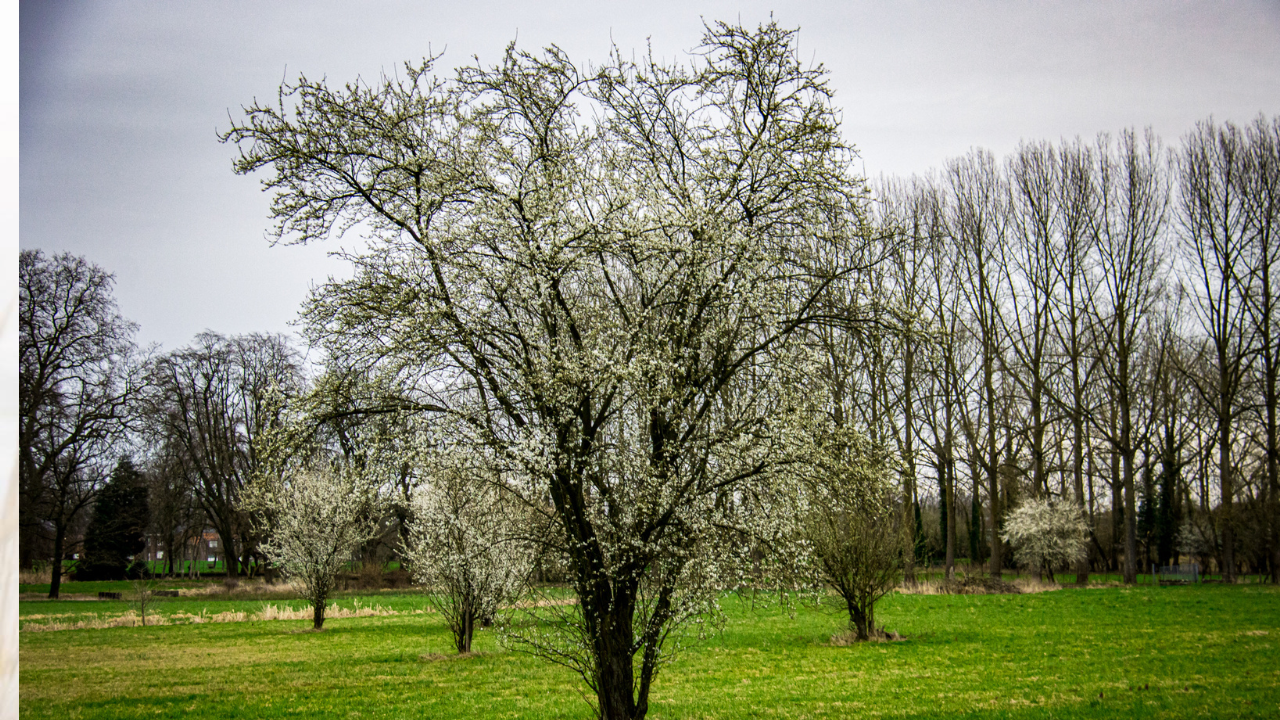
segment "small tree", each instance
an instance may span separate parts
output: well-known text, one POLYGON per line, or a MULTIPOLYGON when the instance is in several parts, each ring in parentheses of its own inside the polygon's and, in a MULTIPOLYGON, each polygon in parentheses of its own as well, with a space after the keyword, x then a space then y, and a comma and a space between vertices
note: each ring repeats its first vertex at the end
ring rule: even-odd
POLYGON ((836 462, 828 465, 829 474, 811 485, 808 511, 802 522, 803 534, 811 546, 820 578, 841 596, 849 614, 849 626, 859 641, 869 640, 876 633, 874 611, 875 602, 898 584, 905 554, 909 552, 913 524, 896 505, 891 490, 884 481, 883 465, 863 438, 854 437, 852 442, 843 443, 833 458, 836 462))
POLYGON ((335 587, 337 574, 349 561, 354 551, 378 530, 378 521, 376 493, 355 473, 314 467, 289 474, 276 481, 263 481, 246 491, 248 507, 262 512, 267 520, 269 539, 261 548, 267 558, 280 566, 286 576, 300 581, 314 610, 314 630, 322 630, 327 601, 335 587))
POLYGON ((134 580, 132 584, 135 594, 134 606, 138 609, 142 626, 146 627, 148 609, 154 610, 154 603, 157 597, 156 592, 156 581, 151 577, 144 576, 134 580))
POLYGON ((1002 539, 1013 546, 1015 560, 1024 567, 1034 567, 1041 576, 1047 573, 1050 581, 1054 581, 1053 567, 1060 565, 1082 562, 1085 558, 1087 525, 1077 505, 1065 500, 1054 502, 1042 499, 1029 499, 1006 517, 1002 539))
POLYGON ((438 472, 415 494, 408 556, 416 578, 433 589, 432 602, 449 623, 456 649, 461 653, 470 652, 475 623, 493 617, 501 603, 519 594, 533 567, 533 547, 519 536, 521 506, 496 478, 479 470, 454 468, 438 472))

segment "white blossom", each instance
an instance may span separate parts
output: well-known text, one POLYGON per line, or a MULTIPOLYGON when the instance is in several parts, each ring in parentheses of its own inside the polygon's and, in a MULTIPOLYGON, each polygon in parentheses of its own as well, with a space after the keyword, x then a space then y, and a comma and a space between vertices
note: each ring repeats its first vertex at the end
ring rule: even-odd
POLYGON ((413 497, 413 515, 408 552, 416 579, 428 586, 430 600, 448 621, 458 653, 470 652, 475 624, 491 622, 502 604, 518 596, 528 578, 533 563, 533 545, 525 534, 527 523, 521 521, 526 508, 501 483, 500 478, 485 467, 467 463, 466 455, 457 454, 436 460, 413 497))
POLYGON ((1006 516, 1001 538, 1014 547, 1014 558, 1022 566, 1045 572, 1053 579, 1053 568, 1081 561, 1086 557, 1086 540, 1088 527, 1078 505, 1068 500, 1053 501, 1033 498, 1026 501, 1006 516))
POLYGON ((302 584, 314 610, 314 629, 322 629, 326 604, 335 587, 337 574, 346 567, 360 545, 374 535, 379 526, 376 494, 373 488, 357 473, 321 467, 310 467, 290 472, 275 480, 261 479, 247 490, 246 506, 261 512, 267 520, 269 539, 260 547, 264 554, 281 568, 285 575, 302 584))

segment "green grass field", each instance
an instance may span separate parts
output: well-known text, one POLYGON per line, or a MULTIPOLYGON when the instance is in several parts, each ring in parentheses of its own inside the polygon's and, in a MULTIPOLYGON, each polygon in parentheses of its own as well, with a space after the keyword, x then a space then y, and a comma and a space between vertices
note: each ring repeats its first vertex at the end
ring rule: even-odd
MULTIPOLYGON (((751 609, 750 603, 729 595, 723 602, 728 618, 722 633, 687 648, 659 677, 651 699, 651 718, 1037 717, 1280 717, 1280 590, 1267 586, 1210 586, 1073 589, 1019 596, 890 595, 878 607, 878 619, 908 638, 900 642, 834 647, 829 638, 843 629, 843 618, 831 607, 751 609)), ((288 718, 590 718, 583 682, 569 671, 503 647, 493 631, 478 632, 474 657, 454 659, 447 630, 435 614, 412 614, 425 606, 420 594, 387 592, 362 594, 359 601, 401 614, 328 620, 324 633, 309 633, 303 619, 33 632, 20 633, 21 714, 33 718, 288 718)), ((126 612, 127 601, 28 601, 20 603, 23 626, 48 616, 97 617, 126 612)), ((209 598, 168 599, 155 607, 162 614, 255 610, 284 600, 209 598)), ((337 600, 349 608, 355 596, 337 600)))

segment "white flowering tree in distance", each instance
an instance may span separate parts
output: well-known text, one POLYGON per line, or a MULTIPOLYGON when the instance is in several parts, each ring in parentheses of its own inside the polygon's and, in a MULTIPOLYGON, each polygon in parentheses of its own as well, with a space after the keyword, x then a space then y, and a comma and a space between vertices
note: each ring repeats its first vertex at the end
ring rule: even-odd
POLYGON ((771 23, 755 29, 713 23, 687 66, 613 53, 604 64, 577 65, 556 47, 534 54, 511 47, 496 67, 464 66, 446 79, 433 75, 433 59, 376 82, 334 87, 304 78, 283 85, 277 102, 249 106, 223 137, 239 146, 238 172, 264 171, 279 239, 305 244, 354 228, 365 234, 363 250, 349 254, 355 273, 317 287, 303 312, 309 339, 344 364, 395 381, 424 416, 448 417, 453 445, 483 454, 504 468, 509 487, 546 531, 543 550, 559 556, 578 604, 543 635, 527 634, 531 649, 578 671, 593 691, 601 718, 635 720, 647 714, 650 688, 679 628, 715 613, 715 594, 738 584, 757 558, 743 548, 771 548, 790 535, 796 445, 804 442, 799 386, 810 369, 801 359, 806 327, 856 322, 861 273, 850 249, 865 244, 865 183, 853 172, 854 151, 841 137, 823 68, 799 57, 795 33, 771 23))
POLYGON ((1050 581, 1054 580, 1054 567, 1080 562, 1086 558, 1088 526, 1084 519, 1079 506, 1068 500, 1053 501, 1033 498, 1027 500, 1006 516, 1001 538, 1014 547, 1014 558, 1022 567, 1033 568, 1042 576, 1047 573, 1050 581))
POLYGON ((268 524, 268 540, 260 547, 267 558, 279 566, 286 577, 301 583, 313 608, 314 630, 323 629, 326 604, 335 587, 337 574, 347 566, 356 550, 377 532, 379 519, 376 491, 362 480, 360 474, 321 467, 309 467, 291 471, 272 481, 261 480, 250 488, 247 505, 261 512, 268 524))

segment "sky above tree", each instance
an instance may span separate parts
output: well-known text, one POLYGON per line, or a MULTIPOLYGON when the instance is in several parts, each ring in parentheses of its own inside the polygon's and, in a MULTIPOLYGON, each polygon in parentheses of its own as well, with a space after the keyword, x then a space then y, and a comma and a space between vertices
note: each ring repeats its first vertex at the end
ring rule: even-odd
MULTIPOLYGON (((611 48, 677 61, 696 48, 704 20, 726 19, 752 26, 770 19, 770 5, 758 2, 540 3, 424 3, 389 1, 372 4, 279 2, 273 3, 24 2, 21 7, 20 246, 83 255, 117 275, 116 293, 123 314, 141 324, 140 340, 173 349, 188 343, 199 332, 287 332, 311 283, 349 275, 348 264, 326 253, 360 245, 357 235, 309 247, 269 245, 267 199, 253 178, 236 177, 230 169, 235 150, 216 139, 253 99, 271 100, 284 79, 328 77, 330 84, 403 72, 403 62, 442 52, 441 71, 477 58, 493 64, 511 40, 530 50, 556 43, 578 63, 604 59, 611 48)), ((940 3, 794 2, 772 14, 782 26, 799 27, 800 54, 828 68, 846 138, 857 146, 866 176, 922 174, 977 145, 1005 156, 1023 139, 1056 140, 1149 125, 1172 146, 1200 119, 1246 123, 1259 114, 1280 115, 1280 6, 1266 0, 1219 6, 1160 2, 1011 4, 991 2, 940 3)))

